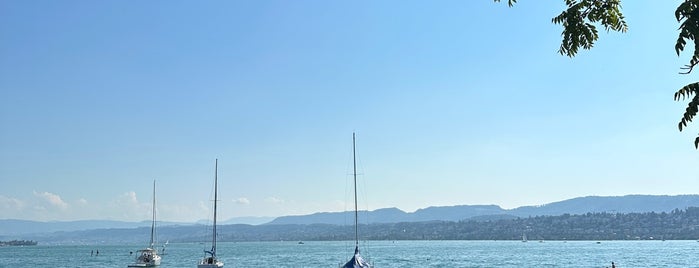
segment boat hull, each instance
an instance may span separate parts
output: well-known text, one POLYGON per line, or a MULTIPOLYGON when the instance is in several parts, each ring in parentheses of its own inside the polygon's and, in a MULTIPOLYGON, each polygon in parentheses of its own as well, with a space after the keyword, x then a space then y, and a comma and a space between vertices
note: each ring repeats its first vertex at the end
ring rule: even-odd
POLYGON ((223 263, 219 263, 217 264, 201 264, 197 265, 197 268, 219 268, 223 267, 223 263))
POLYGON ((128 265, 127 267, 156 267, 160 266, 160 258, 149 263, 136 263, 128 265))
POLYGON ((215 259, 210 257, 202 260, 200 262, 197 266, 197 268, 220 268, 224 266, 223 262, 217 259, 215 259))
POLYGON ((148 263, 141 263, 131 264, 126 267, 159 267, 160 265, 160 261, 156 261, 158 262, 148 263))
POLYGON ((135 263, 129 265, 126 267, 156 267, 160 265, 161 261, 161 256, 158 255, 156 251, 150 248, 148 248, 144 250, 139 250, 139 255, 136 259, 135 263))

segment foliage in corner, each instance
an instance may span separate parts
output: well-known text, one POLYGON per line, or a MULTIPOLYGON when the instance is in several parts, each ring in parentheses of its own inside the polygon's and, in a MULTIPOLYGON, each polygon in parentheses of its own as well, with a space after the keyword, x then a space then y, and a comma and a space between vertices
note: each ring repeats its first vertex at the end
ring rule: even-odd
MULTIPOLYGON (((678 56, 684 50, 688 40, 694 41, 694 51, 688 64, 681 68, 681 74, 687 74, 691 73, 693 69, 699 62, 699 40, 696 39, 699 34, 699 0, 684 0, 686 1, 679 5, 675 12, 675 16, 680 25, 679 30, 680 32, 675 46, 675 50, 678 56)), ((688 99, 690 100, 684 113, 678 125, 680 132, 687 126, 688 122, 691 122, 699 110, 699 82, 694 82, 683 87, 674 94, 674 100, 677 101, 688 99)), ((699 134, 694 142, 695 148, 699 149, 699 134)))
MULTIPOLYGON (((563 55, 574 57, 580 48, 587 49, 591 49, 599 37, 597 28, 594 24, 599 23, 608 31, 626 32, 629 28, 621 11, 621 0, 565 0, 568 9, 552 19, 553 24, 562 24, 564 29, 562 33, 563 39, 558 52, 563 55)), ((507 0, 510 7, 517 3, 517 0, 507 0)), ((496 2, 501 2, 501 0, 493 0, 496 2)))
MULTIPOLYGON (((628 28, 621 10, 621 0, 565 0, 568 8, 560 14, 552 19, 553 24, 561 24, 564 28, 562 33, 563 39, 558 52, 563 56, 574 57, 580 48, 591 49, 598 38, 598 32, 594 24, 599 23, 608 31, 626 32, 628 28)), ((675 10, 675 16, 680 25, 679 30, 680 32, 674 48, 678 56, 684 50, 688 40, 694 42, 694 50, 688 64, 681 68, 680 74, 690 74, 695 66, 699 65, 699 17, 699 0, 686 0, 675 10)), ((678 125, 680 131, 687 127, 688 123, 692 121, 699 111, 699 81, 684 86, 674 94, 674 101, 680 101, 689 100, 687 107, 678 125)), ((699 149, 699 134, 694 141, 695 148, 699 149)), ((508 6, 513 6, 518 0, 508 0, 508 6)), ((498 3, 502 0, 493 0, 498 3)))
POLYGON ((564 29, 562 33, 563 39, 558 53, 571 57, 575 56, 580 48, 589 49, 593 47, 594 43, 598 38, 598 31, 593 23, 599 23, 608 31, 626 32, 628 28, 621 10, 621 5, 620 0, 566 0, 568 9, 552 19, 553 24, 562 24, 564 29))

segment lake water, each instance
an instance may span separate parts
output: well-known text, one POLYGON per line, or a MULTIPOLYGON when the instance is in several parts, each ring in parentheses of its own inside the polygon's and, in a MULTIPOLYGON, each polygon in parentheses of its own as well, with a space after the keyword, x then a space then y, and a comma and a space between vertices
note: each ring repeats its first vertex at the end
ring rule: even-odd
MULTIPOLYGON (((603 241, 599 243, 592 241, 532 241, 525 243, 517 241, 370 241, 360 245, 362 255, 371 259, 376 268, 395 267, 609 267, 612 260, 620 267, 699 267, 699 243, 695 241, 603 241)), ((303 245, 296 242, 231 242, 219 243, 217 256, 224 261, 226 267, 334 267, 350 258, 353 252, 353 242, 324 242, 306 241, 303 245)), ((52 246, 40 245, 24 247, 0 247, 0 267, 124 267, 134 261, 135 253, 142 245, 52 246), (90 256, 91 250, 99 250, 99 256, 90 256), (129 251, 134 251, 134 256, 130 256, 129 251)), ((210 246, 205 243, 170 243, 162 260, 161 268, 195 267, 198 260, 204 256, 203 250, 210 246)))

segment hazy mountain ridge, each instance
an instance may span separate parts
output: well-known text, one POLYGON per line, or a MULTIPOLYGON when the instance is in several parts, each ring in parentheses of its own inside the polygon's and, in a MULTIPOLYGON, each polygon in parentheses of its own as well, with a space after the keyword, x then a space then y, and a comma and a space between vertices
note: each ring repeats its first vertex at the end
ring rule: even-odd
MULTIPOLYGON (((46 222, 25 220, 7 219, 0 219, 0 237, 4 236, 9 237, 27 234, 35 234, 59 232, 67 232, 98 229, 121 229, 128 228, 132 229, 151 226, 151 221, 130 222, 110 220, 89 220, 67 221, 50 221, 46 222)), ((275 219, 271 217, 241 217, 239 218, 232 218, 219 224, 250 224, 255 225, 265 223, 275 219)), ((211 224, 206 220, 200 220, 195 223, 181 222, 157 222, 158 226, 182 226, 195 225, 199 224, 204 225, 211 224)))
MULTIPOLYGON (((360 212, 360 223, 365 224, 412 222, 473 220, 483 221, 535 216, 553 216, 567 214, 579 214, 605 212, 610 213, 620 213, 669 212, 675 209, 684 209, 688 207, 699 207, 699 195, 660 196, 644 195, 630 195, 618 197, 603 197, 597 196, 581 197, 547 204, 539 206, 526 206, 508 210, 502 208, 496 205, 473 205, 429 207, 409 213, 396 208, 387 208, 360 212)), ((60 235, 67 239, 75 231, 101 229, 119 229, 120 235, 140 235, 138 231, 132 232, 125 229, 135 230, 151 226, 149 221, 137 222, 103 221, 98 220, 41 222, 18 220, 0 220, 0 238, 13 239, 25 239, 31 237, 26 234, 47 234, 57 232, 64 232, 60 235)), ((353 212, 323 212, 306 215, 279 217, 264 225, 307 225, 316 224, 339 225, 348 225, 353 224, 353 212)), ((222 225, 241 223, 256 225, 272 219, 261 217, 235 218, 221 222, 222 225)), ((158 226, 190 226, 205 225, 204 221, 193 223, 159 222, 158 226)))
POLYGON ((144 222, 127 222, 104 220, 90 220, 68 221, 56 221, 44 222, 24 220, 4 219, 0 221, 0 235, 19 234, 42 233, 49 233, 59 231, 74 231, 90 229, 105 228, 136 228, 142 226, 146 226, 144 222))
MULTIPOLYGON (((480 220, 476 217, 465 221, 439 221, 363 224, 358 227, 363 239, 372 240, 520 240, 525 233, 531 240, 653 240, 657 239, 680 240, 697 240, 699 236, 699 207, 690 207, 686 209, 676 209, 670 212, 618 213, 589 213, 574 215, 544 216, 480 220)), ((300 225, 285 224, 269 225, 238 225, 219 225, 218 241, 226 242, 247 241, 306 241, 351 240, 354 236, 354 227, 349 225, 314 224, 300 225)), ((150 227, 141 227, 132 229, 103 229, 30 235, 25 239, 36 240, 45 245, 58 244, 64 245, 77 244, 127 244, 138 245, 149 239, 150 227)), ((157 244, 162 245, 164 240, 174 243, 208 241, 210 237, 210 226, 197 225, 187 226, 166 226, 158 229, 157 244)))
MULTIPOLYGON (((538 206, 524 206, 508 210, 496 205, 468 205, 429 207, 412 212, 405 212, 396 208, 379 209, 372 211, 360 211, 361 222, 367 224, 401 222, 445 221, 453 221, 466 220, 475 217, 502 216, 504 215, 518 217, 543 216, 553 216, 567 214, 579 214, 605 212, 614 213, 668 212, 674 209, 684 209, 688 207, 699 207, 699 195, 658 196, 654 195, 629 195, 625 196, 610 196, 606 197, 596 196, 580 197, 538 206)), ((279 217, 267 224, 329 224, 342 225, 353 224, 353 212, 324 212, 307 215, 287 216, 279 217)))

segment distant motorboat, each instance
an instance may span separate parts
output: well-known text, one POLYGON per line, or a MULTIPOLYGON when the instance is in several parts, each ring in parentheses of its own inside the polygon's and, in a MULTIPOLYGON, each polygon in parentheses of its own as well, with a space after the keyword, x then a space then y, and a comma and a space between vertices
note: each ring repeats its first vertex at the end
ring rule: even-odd
POLYGON ((134 264, 128 265, 128 267, 156 267, 160 265, 161 261, 161 257, 158 252, 154 245, 155 227, 156 217, 155 180, 153 183, 153 190, 152 213, 152 223, 151 230, 149 247, 137 251, 137 256, 134 264))
POLYGON ((210 256, 202 258, 196 268, 219 268, 224 266, 223 262, 217 258, 216 254, 217 238, 217 192, 217 160, 216 158, 215 165, 214 195, 213 220, 213 225, 212 246, 210 251, 203 251, 210 256))

